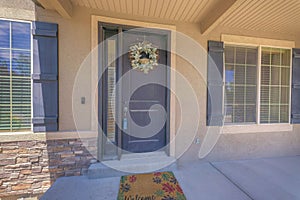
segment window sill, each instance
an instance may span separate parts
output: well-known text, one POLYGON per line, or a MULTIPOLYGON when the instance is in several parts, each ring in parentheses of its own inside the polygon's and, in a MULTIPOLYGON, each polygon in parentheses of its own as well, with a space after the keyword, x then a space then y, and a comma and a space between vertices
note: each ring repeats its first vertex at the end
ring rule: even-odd
POLYGON ((28 132, 0 132, 0 142, 9 142, 22 141, 39 140, 45 141, 46 140, 46 136, 45 133, 34 133, 30 131, 26 131, 28 132))
POLYGON ((293 125, 289 124, 256 124, 254 125, 235 125, 223 126, 221 133, 224 134, 231 134, 250 133, 256 133, 275 132, 288 132, 293 131, 293 125))
POLYGON ((74 139, 80 139, 97 138, 98 136, 98 132, 92 131, 79 131, 81 132, 75 131, 67 131, 49 132, 45 133, 45 132, 38 133, 34 133, 29 131, 27 132, 0 132, 0 142, 7 142, 28 141, 36 140, 40 141, 53 140, 74 139))

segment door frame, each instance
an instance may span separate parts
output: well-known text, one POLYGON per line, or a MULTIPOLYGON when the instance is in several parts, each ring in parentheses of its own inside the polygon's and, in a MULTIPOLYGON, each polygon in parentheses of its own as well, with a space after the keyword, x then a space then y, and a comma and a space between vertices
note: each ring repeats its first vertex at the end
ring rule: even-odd
MULTIPOLYGON (((92 113, 92 117, 91 124, 92 130, 98 132, 98 160, 103 160, 103 146, 104 142, 102 130, 98 131, 98 120, 99 121, 103 121, 103 107, 98 105, 103 105, 103 99, 101 98, 95 99, 95 93, 98 87, 99 93, 98 94, 102 96, 101 93, 102 83, 98 83, 100 87, 97 86, 98 78, 98 66, 101 65, 101 61, 98 56, 99 55, 103 54, 100 48, 95 48, 103 39, 102 31, 100 28, 99 24, 104 25, 113 25, 117 27, 127 28, 131 28, 140 27, 144 28, 165 30, 169 33, 168 38, 167 44, 169 49, 174 53, 175 45, 175 26, 141 22, 135 21, 118 19, 92 15, 92 44, 91 46, 93 50, 92 57, 92 68, 91 72, 92 92, 92 113), (98 110, 97 114, 94 110, 98 110)), ((175 115, 170 115, 170 113, 175 113, 175 97, 173 93, 168 90, 167 95, 167 107, 166 107, 168 115, 167 119, 166 136, 166 145, 169 147, 166 150, 167 155, 175 157, 175 115)), ((167 69, 167 83, 172 92, 176 88, 175 87, 175 76, 172 70, 175 70, 175 60, 176 62, 175 54, 168 52, 167 65, 172 67, 167 69)), ((117 132, 117 140, 118 146, 122 144, 121 132, 119 129, 117 132)), ((118 148, 118 156, 120 159, 122 152, 121 148, 118 148)), ((119 116, 117 120, 121 119, 119 116)), ((120 40, 123 38, 119 38, 120 40)))

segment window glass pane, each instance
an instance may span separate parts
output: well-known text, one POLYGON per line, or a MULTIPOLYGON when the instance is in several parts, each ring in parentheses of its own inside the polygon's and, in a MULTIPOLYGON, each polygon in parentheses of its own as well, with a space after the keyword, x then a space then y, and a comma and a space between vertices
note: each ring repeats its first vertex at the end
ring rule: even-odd
POLYGON ((31 61, 30 52, 26 51, 13 50, 12 53, 12 72, 11 70, 12 76, 12 130, 25 129, 30 129, 31 114, 30 116, 31 102, 31 61))
POLYGON ((290 91, 289 87, 281 87, 281 103, 284 104, 288 104, 289 102, 290 91))
POLYGON ((279 104, 280 102, 280 94, 279 96, 280 92, 280 87, 271 87, 270 96, 270 104, 279 104))
POLYGON ((271 63, 271 49, 269 48, 262 48, 261 63, 262 65, 266 65, 269 66, 271 63))
POLYGON ((31 127, 31 116, 30 114, 31 110, 31 106, 25 105, 13 105, 12 110, 12 129, 13 131, 24 130, 29 130, 31 127))
POLYGON ((235 49, 232 47, 228 46, 226 49, 225 54, 225 63, 233 64, 234 63, 234 59, 235 49))
POLYGON ((281 68, 279 67, 271 67, 271 85, 280 85, 281 73, 280 75, 281 68))
POLYGON ((232 65, 228 65, 224 68, 226 68, 225 73, 225 105, 228 105, 226 109, 227 109, 226 112, 230 117, 231 118, 227 120, 230 122, 232 121, 231 117, 232 113, 232 106, 234 101, 233 96, 234 98, 234 66, 232 65))
POLYGON ((246 84, 249 85, 256 85, 257 83, 257 70, 256 66, 247 66, 246 69, 246 84))
POLYGON ((12 51, 12 75, 15 76, 25 76, 30 77, 31 73, 31 57, 30 52, 26 51, 20 51, 14 50, 16 51, 12 51))
POLYGON ((246 104, 254 104, 255 106, 256 100, 256 96, 257 98, 256 92, 257 94, 257 90, 256 86, 249 86, 245 87, 246 91, 245 90, 246 98, 246 104))
POLYGON ((226 116, 225 114, 225 119, 224 123, 226 124, 234 122, 233 121, 233 117, 232 119, 233 115, 233 106, 231 105, 226 105, 225 107, 226 111, 225 109, 226 116))
POLYGON ((9 40, 10 34, 10 23, 9 21, 1 20, 0 21, 0 48, 9 48, 10 46, 10 38, 9 40))
POLYGON ((288 86, 290 85, 290 68, 281 68, 281 85, 288 86))
POLYGON ((0 80, 0 117, 1 121, 0 126, 0 131, 3 130, 9 130, 10 128, 10 89, 10 81, 9 77, 1 77, 0 80))
POLYGON ((260 116, 261 114, 260 118, 260 122, 263 123, 269 123, 269 109, 270 111, 269 107, 271 106, 267 105, 261 104, 260 109, 260 116))
POLYGON ((255 65, 256 67, 257 63, 257 59, 258 61, 257 57, 258 59, 257 52, 258 54, 257 49, 253 49, 249 48, 247 50, 247 64, 250 65, 255 65))
POLYGON ((290 50, 281 49, 277 48, 262 48, 262 56, 261 64, 262 62, 261 75, 261 96, 260 103, 261 101, 260 115, 261 123, 287 123, 289 119, 289 112, 290 80, 290 56, 291 58, 290 50), (266 63, 267 57, 269 57, 271 62, 269 66, 265 65, 266 63))
POLYGON ((31 126, 31 62, 30 23, 25 23, 5 21, 6 27, 8 23, 8 30, 2 29, 3 25, 3 21, 0 20, 0 58, 0 131, 15 131, 30 130, 31 126), (13 37, 3 37, 5 31, 13 37), (9 44, 6 49, 3 49, 4 44, 9 44), (12 42, 13 48, 9 47, 12 42), (14 48, 21 49, 25 50, 15 50, 14 48))
POLYGON ((287 105, 281 105, 280 108, 280 123, 288 123, 289 121, 289 116, 288 118, 289 114, 289 106, 287 105))
POLYGON ((281 64, 282 66, 286 66, 289 67, 290 65, 291 55, 290 57, 291 53, 290 50, 284 49, 280 50, 282 51, 281 58, 281 64))
POLYGON ((106 28, 103 32, 105 40, 104 48, 105 56, 105 64, 107 67, 105 72, 106 80, 105 98, 103 98, 107 106, 105 110, 107 118, 103 121, 104 125, 104 129, 107 139, 104 143, 103 150, 103 159, 108 160, 117 157, 117 151, 115 143, 117 135, 116 134, 116 121, 115 123, 116 117, 116 100, 115 96, 116 76, 117 70, 116 65, 117 57, 117 49, 118 41, 115 35, 119 33, 117 29, 106 30, 106 28))
POLYGON ((245 122, 255 122, 256 120, 256 105, 247 105, 246 107, 246 111, 247 115, 245 115, 246 119, 245 118, 245 122))
POLYGON ((268 86, 261 86, 261 104, 264 105, 268 105, 269 103, 270 91, 270 87, 268 86))
POLYGON ((9 76, 10 72, 10 51, 8 50, 0 49, 0 76, 9 76))
POLYGON ((234 66, 232 65, 226 65, 225 76, 225 81, 226 85, 234 84, 234 66))
POLYGON ((256 108, 257 86, 257 48, 246 47, 238 46, 226 46, 225 49, 225 123, 228 124, 242 123, 240 124, 249 123, 256 123, 256 108))
POLYGON ((31 36, 30 25, 29 23, 13 22, 12 23, 12 48, 21 49, 25 49, 30 50, 31 45, 30 44, 31 41, 30 40, 31 36))
POLYGON ((235 103, 238 104, 244 104, 245 98, 244 100, 245 96, 245 87, 243 86, 235 86, 235 103))
POLYGON ((115 142, 115 96, 114 92, 116 81, 116 40, 114 39, 107 39, 107 62, 108 68, 107 66, 108 74, 107 85, 108 109, 107 133, 107 137, 113 142, 115 142))
POLYGON ((230 86, 231 85, 226 85, 225 88, 225 104, 229 104, 232 105, 234 100, 233 101, 234 93, 234 87, 230 86))
POLYGON ((31 98, 30 94, 31 82, 30 78, 12 78, 12 92, 13 90, 12 99, 13 97, 12 103, 14 104, 18 104, 22 105, 26 104, 30 104, 31 98))
POLYGON ((235 58, 235 63, 238 64, 245 64, 246 60, 246 48, 240 47, 236 47, 235 56, 236 60, 235 58))
POLYGON ((245 74, 245 66, 238 66, 238 64, 235 68, 235 84, 240 84, 244 85, 245 83, 245 77, 246 79, 245 74))
POLYGON ((279 123, 279 106, 277 105, 270 105, 270 116, 269 123, 279 123))
POLYGON ((281 52, 281 50, 279 49, 274 49, 273 47, 271 55, 271 64, 272 66, 276 66, 276 65, 280 66, 281 52))
POLYGON ((285 86, 289 86, 290 84, 290 68, 281 68, 281 85, 285 86))
POLYGON ((264 85, 269 85, 270 83, 270 67, 268 66, 261 66, 261 84, 264 85))
POLYGON ((10 51, 8 50, 1 50, 0 48, 0 123, 0 131, 10 129, 10 51))
POLYGON ((245 113, 244 106, 242 105, 234 105, 234 111, 233 115, 234 115, 233 121, 236 123, 243 123, 245 122, 244 115, 245 117, 244 111, 245 113))
POLYGON ((1 77, 0 82, 0 101, 1 105, 0 109, 1 111, 2 106, 8 106, 10 103, 10 77, 9 77, 3 76, 5 77, 1 77))

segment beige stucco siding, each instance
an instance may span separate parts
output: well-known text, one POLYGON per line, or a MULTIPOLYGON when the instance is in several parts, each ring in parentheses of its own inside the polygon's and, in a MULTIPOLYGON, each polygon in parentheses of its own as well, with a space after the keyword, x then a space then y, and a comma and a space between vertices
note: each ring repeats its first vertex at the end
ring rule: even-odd
POLYGON ((25 0, 13 0, 15 1, 9 0, 1 0, 0 3, 0 18, 14 19, 19 20, 35 20, 36 14, 35 12, 36 8, 35 4, 31 1, 25 0))
MULTIPOLYGON (((219 26, 207 36, 200 35, 200 31, 199 24, 192 24, 166 21, 156 18, 151 19, 143 17, 136 18, 126 15, 103 12, 75 6, 73 9, 73 15, 71 19, 65 19, 60 16, 54 11, 47 11, 37 7, 30 3, 20 4, 23 10, 16 15, 12 14, 10 10, 5 11, 6 8, 17 7, 16 5, 7 3, 10 1, 4 1, 0 7, 4 12, 0 12, 0 17, 7 18, 23 18, 26 20, 32 20, 36 19, 40 21, 54 22, 59 24, 59 123, 60 131, 69 131, 76 130, 73 117, 72 108, 72 94, 74 81, 77 73, 81 65, 91 50, 91 15, 97 15, 157 23, 168 24, 176 26, 176 30, 183 33, 192 38, 205 49, 207 49, 207 40, 220 40, 222 34, 229 34, 283 40, 295 41, 297 47, 300 47, 300 38, 296 38, 292 35, 284 34, 269 33, 260 31, 255 31, 238 30, 219 26)), ((219 160, 243 158, 266 157, 272 156, 295 155, 300 154, 300 126, 295 125, 292 132, 253 133, 231 134, 221 135, 215 147, 208 158, 212 160, 219 160)), ((199 128, 196 135, 202 142, 206 134, 206 87, 205 82, 202 78, 188 62, 180 58, 177 58, 176 65, 176 69, 188 79, 196 94, 200 107, 200 117, 199 128)), ((86 84, 82 96, 86 98, 86 104, 80 104, 80 99, 75 99, 76 103, 80 110, 80 116, 86 121, 91 121, 91 116, 89 110, 91 106, 91 85, 86 84)), ((185 155, 185 159, 196 159, 200 148, 200 144, 192 144, 189 150, 185 155)), ((206 77, 206 65, 201 66, 206 77)), ((180 116, 177 116, 177 127, 180 123, 180 116)), ((180 109, 178 107, 176 115, 180 115, 180 109)), ((90 129, 90 125, 86 123, 86 130, 90 129)), ((190 49, 191 53, 194 51, 190 49)))

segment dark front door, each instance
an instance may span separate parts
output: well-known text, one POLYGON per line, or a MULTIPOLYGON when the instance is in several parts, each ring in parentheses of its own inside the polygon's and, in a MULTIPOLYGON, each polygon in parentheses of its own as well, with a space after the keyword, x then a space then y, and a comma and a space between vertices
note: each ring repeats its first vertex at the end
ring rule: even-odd
POLYGON ((149 43, 158 48, 158 65, 152 70, 147 73, 136 69, 132 69, 131 63, 128 53, 124 54, 121 64, 122 71, 120 80, 122 85, 121 89, 122 109, 120 109, 122 117, 122 149, 128 152, 149 152, 163 149, 166 144, 168 117, 168 91, 167 87, 168 83, 168 56, 167 52, 168 36, 158 31, 151 32, 151 30, 141 30, 136 30, 124 31, 122 35, 123 45, 122 43, 123 52, 128 52, 131 46, 139 42, 144 42, 149 43))
POLYGON ((169 46, 169 32, 161 30, 124 28, 116 25, 109 24, 99 24, 100 41, 104 41, 103 50, 100 55, 102 66, 106 67, 105 73, 101 77, 99 92, 99 106, 99 117, 102 128, 107 137, 103 139, 100 147, 102 152, 100 156, 105 159, 114 158, 117 152, 115 146, 119 147, 119 153, 134 152, 150 152, 158 150, 163 150, 168 140, 169 120, 169 91, 167 88, 169 81, 169 55, 167 50, 169 46), (130 47, 140 42, 152 43, 152 47, 158 48, 158 65, 151 70, 147 74, 139 70, 132 69, 131 61, 129 55, 130 47))

